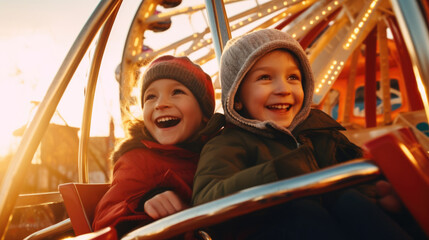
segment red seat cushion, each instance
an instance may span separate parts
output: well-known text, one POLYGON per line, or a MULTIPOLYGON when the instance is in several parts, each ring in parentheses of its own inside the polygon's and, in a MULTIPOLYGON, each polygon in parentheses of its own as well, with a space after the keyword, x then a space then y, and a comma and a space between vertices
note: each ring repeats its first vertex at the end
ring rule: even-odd
POLYGON ((95 184, 73 183, 68 183, 59 185, 59 191, 63 198, 66 209, 72 224, 73 229, 76 235, 79 235, 92 232, 92 227, 91 227, 94 216, 95 209, 99 201, 109 188, 110 184, 95 184))

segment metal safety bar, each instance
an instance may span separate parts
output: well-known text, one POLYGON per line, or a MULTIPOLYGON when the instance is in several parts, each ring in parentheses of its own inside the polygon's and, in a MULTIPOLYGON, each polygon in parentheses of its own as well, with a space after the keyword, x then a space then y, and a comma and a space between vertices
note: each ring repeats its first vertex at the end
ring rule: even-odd
POLYGON ((46 238, 52 239, 53 236, 59 234, 66 233, 71 230, 72 230, 72 225, 70 219, 71 218, 69 218, 60 222, 38 231, 33 233, 25 238, 24 240, 29 240, 48 239, 46 238))
POLYGON ((11 215, 24 179, 22 176, 26 176, 26 171, 43 136, 62 96, 65 90, 80 62, 84 56, 89 46, 99 30, 120 5, 121 0, 105 0, 100 2, 81 31, 64 60, 53 80, 33 119, 24 133, 22 140, 7 170, 0 188, 0 238, 4 239, 9 224, 11 220, 11 215))
POLYGON ((32 206, 37 205, 46 204, 59 203, 63 202, 62 196, 61 196, 59 192, 44 192, 46 193, 25 194, 20 194, 17 199, 15 204, 15 208, 32 206))
POLYGON ((185 232, 223 222, 229 219, 285 202, 302 197, 320 194, 346 187, 374 179, 381 175, 380 169, 371 160, 363 159, 357 159, 317 171, 285 180, 250 188, 224 198, 188 209, 169 216, 164 218, 131 232, 122 238, 123 240, 166 239, 185 232))

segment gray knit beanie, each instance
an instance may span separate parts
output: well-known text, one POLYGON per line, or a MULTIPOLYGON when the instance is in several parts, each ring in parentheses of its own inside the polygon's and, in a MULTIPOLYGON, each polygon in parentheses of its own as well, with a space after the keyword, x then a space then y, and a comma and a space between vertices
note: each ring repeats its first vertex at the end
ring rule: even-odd
POLYGON ((143 79, 141 95, 142 108, 144 103, 143 98, 144 94, 150 84, 156 80, 163 79, 172 79, 181 83, 185 86, 192 92, 199 104, 202 111, 203 115, 209 118, 213 115, 215 106, 214 90, 212 81, 210 76, 203 71, 199 65, 195 64, 187 57, 176 57, 169 55, 165 55, 153 60, 149 65, 143 75, 143 79))
POLYGON ((263 29, 234 38, 228 41, 223 51, 220 63, 220 76, 222 91, 222 103, 225 115, 227 120, 240 127, 253 132, 267 136, 273 136, 272 132, 273 128, 290 134, 291 131, 309 115, 312 101, 314 84, 313 75, 309 61, 304 51, 298 42, 286 33, 275 29, 263 29), (268 121, 263 122, 258 120, 245 118, 238 113, 234 108, 234 100, 240 85, 247 72, 249 71, 256 61, 266 54, 277 49, 284 49, 293 54, 299 65, 303 78, 302 82, 304 94, 304 99, 302 108, 287 129, 277 125, 274 122, 268 121))

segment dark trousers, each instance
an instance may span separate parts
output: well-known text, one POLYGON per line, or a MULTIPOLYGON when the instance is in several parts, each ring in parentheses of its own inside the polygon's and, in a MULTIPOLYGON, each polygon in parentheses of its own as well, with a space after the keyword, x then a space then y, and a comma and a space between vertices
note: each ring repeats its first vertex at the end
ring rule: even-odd
POLYGON ((328 208, 324 207, 317 201, 305 199, 292 201, 285 204, 279 217, 275 217, 275 222, 267 218, 267 224, 256 233, 246 239, 252 240, 267 239, 372 239, 411 239, 407 233, 381 209, 373 202, 368 199, 359 192, 351 189, 341 193, 333 204, 328 208))

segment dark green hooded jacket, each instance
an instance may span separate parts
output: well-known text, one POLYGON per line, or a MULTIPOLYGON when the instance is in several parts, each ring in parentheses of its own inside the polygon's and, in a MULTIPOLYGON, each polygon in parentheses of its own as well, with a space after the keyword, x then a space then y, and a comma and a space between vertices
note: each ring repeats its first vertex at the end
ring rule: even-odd
POLYGON ((279 132, 277 136, 271 138, 250 132, 231 124, 226 126, 222 133, 208 142, 203 148, 194 181, 193 196, 193 204, 200 204, 217 199, 247 188, 296 176, 339 163, 344 161, 361 157, 361 149, 349 141, 339 130, 345 130, 342 126, 320 110, 313 109, 306 120, 291 132, 298 142, 290 135, 279 132))
POLYGON ((307 56, 297 41, 285 33, 274 29, 265 29, 240 36, 228 41, 222 54, 220 69, 220 77, 222 89, 222 103, 227 124, 221 134, 208 142, 204 147, 200 155, 200 159, 194 180, 193 195, 193 203, 196 205, 220 198, 247 188, 296 176, 352 159, 361 157, 361 149, 349 141, 339 130, 346 130, 328 115, 319 110, 311 109, 312 99, 314 88, 314 79, 307 56), (294 56, 300 68, 304 95, 302 107, 287 128, 278 125, 274 122, 245 118, 242 113, 235 110, 234 106, 239 88, 246 74, 256 61, 269 52, 278 49, 286 50, 294 56))

